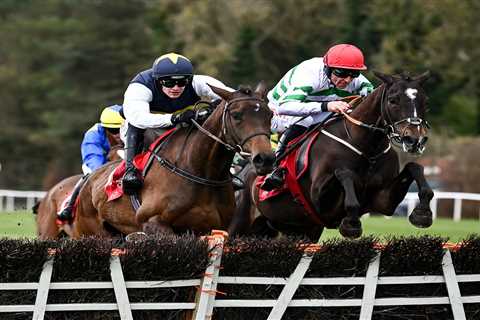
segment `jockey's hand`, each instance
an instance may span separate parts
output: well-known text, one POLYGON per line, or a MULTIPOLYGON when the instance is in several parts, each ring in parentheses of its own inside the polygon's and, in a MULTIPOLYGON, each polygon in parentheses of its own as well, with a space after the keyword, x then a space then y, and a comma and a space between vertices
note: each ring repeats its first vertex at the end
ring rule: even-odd
POLYGON ((209 108, 206 108, 202 109, 197 112, 196 119, 199 123, 203 123, 210 115, 210 114, 214 111, 209 108))
POLYGON ((350 105, 347 103, 343 101, 330 101, 329 103, 328 101, 327 107, 328 111, 337 113, 348 112, 350 105))
POLYGON ((191 124, 191 120, 195 118, 195 112, 191 110, 187 110, 183 112, 178 114, 173 114, 171 117, 171 122, 174 126, 175 125, 182 123, 191 124))

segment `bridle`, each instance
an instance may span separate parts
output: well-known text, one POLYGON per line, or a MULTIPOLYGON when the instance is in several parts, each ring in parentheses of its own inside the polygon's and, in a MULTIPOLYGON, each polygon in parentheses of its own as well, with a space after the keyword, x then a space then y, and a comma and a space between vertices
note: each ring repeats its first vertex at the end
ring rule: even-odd
POLYGON ((242 139, 239 136, 235 130, 232 121, 232 117, 230 113, 229 107, 235 103, 243 101, 257 101, 256 107, 260 108, 262 103, 264 103, 264 100, 258 98, 250 97, 241 97, 239 98, 235 98, 229 101, 226 101, 224 105, 221 118, 222 120, 221 134, 224 140, 205 129, 199 123, 194 120, 191 121, 197 128, 201 132, 226 147, 228 150, 236 152, 243 156, 251 156, 251 153, 243 151, 243 146, 251 139, 257 136, 263 135, 267 137, 270 137, 270 132, 257 132, 253 133, 242 139), (226 142, 230 136, 233 143, 226 142))
MULTIPOLYGON (((407 151, 403 141, 402 141, 406 135, 406 131, 409 126, 422 126, 428 129, 431 128, 427 121, 417 116, 409 117, 393 122, 391 115, 388 108, 385 105, 387 86, 385 85, 382 91, 380 104, 381 112, 381 117, 375 125, 367 124, 359 120, 355 119, 343 111, 342 113, 345 119, 358 126, 366 128, 373 131, 378 131, 386 135, 390 142, 391 143, 397 145, 402 145, 404 151, 407 151), (408 123, 401 132, 398 128, 401 123, 408 123), (378 123, 382 122, 383 119, 383 127, 378 126, 378 123)), ((424 153, 426 140, 419 142, 418 153, 424 153)), ((414 109, 416 109, 415 100, 411 99, 414 109)), ((352 103, 362 97, 358 97, 349 102, 352 103)))
MULTIPOLYGON (((397 145, 402 146, 404 151, 407 151, 403 140, 406 135, 406 130, 411 126, 423 127, 428 130, 430 127, 429 123, 425 120, 415 115, 412 117, 408 117, 395 122, 393 122, 389 109, 385 107, 385 104, 387 87, 385 86, 382 92, 381 101, 381 112, 384 123, 387 129, 387 135, 389 139, 392 143, 397 145), (398 128, 398 126, 403 123, 408 123, 401 132, 398 128)), ((420 154, 425 150, 425 146, 426 140, 419 142, 417 149, 420 154)), ((414 110, 416 110, 416 104, 415 99, 410 99, 414 110)))
MULTIPOLYGON (((242 148, 245 143, 255 136, 264 135, 268 137, 270 136, 270 132, 257 132, 249 135, 241 140, 240 139, 233 126, 229 109, 232 104, 242 101, 257 101, 257 107, 261 108, 261 103, 265 102, 261 99, 250 97, 243 97, 239 98, 235 98, 226 102, 223 108, 221 117, 222 121, 221 134, 224 139, 223 140, 219 137, 213 134, 204 128, 196 121, 192 119, 192 122, 199 131, 221 144, 231 151, 238 152, 243 156, 250 156, 251 154, 247 152, 244 152, 242 148), (230 136, 233 143, 229 143, 225 141, 230 136)), ((156 150, 152 151, 159 164, 173 173, 182 177, 189 181, 199 184, 211 187, 222 187, 231 183, 232 179, 230 178, 223 180, 216 180, 200 177, 178 167, 167 159, 160 156, 157 151, 162 147, 158 146, 156 150)), ((198 101, 195 106, 198 106, 199 103, 204 103, 204 101, 198 101)), ((198 116, 201 111, 197 111, 197 118, 198 116)))

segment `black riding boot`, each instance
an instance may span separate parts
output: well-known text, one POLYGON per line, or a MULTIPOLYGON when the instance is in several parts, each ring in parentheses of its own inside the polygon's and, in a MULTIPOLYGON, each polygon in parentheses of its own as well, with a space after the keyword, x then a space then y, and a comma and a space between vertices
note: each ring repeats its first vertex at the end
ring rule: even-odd
POLYGON ((307 129, 306 127, 298 125, 292 125, 283 133, 278 143, 278 146, 275 155, 276 158, 274 170, 266 177, 264 181, 260 187, 263 190, 270 191, 279 188, 283 185, 285 176, 285 169, 278 167, 280 162, 281 158, 287 149, 288 143, 305 132, 307 129))
POLYGON ((239 175, 249 161, 241 156, 239 153, 236 153, 233 159, 233 161, 231 166, 230 171, 232 175, 232 179, 233 187, 234 191, 240 190, 245 188, 245 184, 243 180, 239 177, 239 175))
POLYGON ((57 218, 62 221, 70 221, 73 217, 73 208, 79 193, 84 184, 87 180, 89 174, 85 174, 85 175, 80 178, 80 179, 75 185, 72 191, 72 193, 65 208, 61 211, 57 213, 57 218))
POLYGON ((232 175, 232 182, 234 191, 241 190, 245 188, 245 185, 242 179, 236 175, 232 175))
POLYGON ((132 195, 141 189, 143 183, 142 178, 133 163, 134 157, 139 153, 141 144, 143 137, 144 130, 135 127, 129 124, 126 140, 125 151, 126 170, 124 175, 122 179, 122 185, 124 193, 128 195, 132 195))

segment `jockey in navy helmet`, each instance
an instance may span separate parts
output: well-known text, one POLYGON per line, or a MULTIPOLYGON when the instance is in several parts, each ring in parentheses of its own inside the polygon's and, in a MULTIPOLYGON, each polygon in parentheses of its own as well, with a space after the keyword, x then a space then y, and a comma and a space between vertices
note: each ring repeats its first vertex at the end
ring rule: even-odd
POLYGON ((140 190, 143 184, 142 178, 133 163, 134 156, 141 151, 145 128, 170 128, 181 123, 190 123, 195 114, 192 110, 193 105, 203 97, 207 97, 213 100, 219 98, 207 84, 230 91, 234 90, 225 86, 222 82, 210 76, 193 74, 193 66, 189 59, 182 55, 174 53, 168 53, 157 58, 154 62, 152 67, 137 74, 129 84, 124 95, 124 112, 126 120, 122 128, 122 139, 125 139, 126 171, 122 179, 123 191, 127 194, 133 194, 140 190))

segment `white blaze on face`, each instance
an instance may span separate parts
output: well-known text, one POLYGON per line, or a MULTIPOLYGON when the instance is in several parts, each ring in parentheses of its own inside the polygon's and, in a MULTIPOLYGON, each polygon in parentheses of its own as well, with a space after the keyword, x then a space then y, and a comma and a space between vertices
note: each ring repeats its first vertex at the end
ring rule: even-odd
POLYGON ((405 91, 405 93, 410 100, 411 98, 414 108, 414 117, 417 117, 417 113, 416 111, 415 104, 413 102, 416 98, 416 96, 418 92, 418 90, 413 88, 407 88, 405 91))

